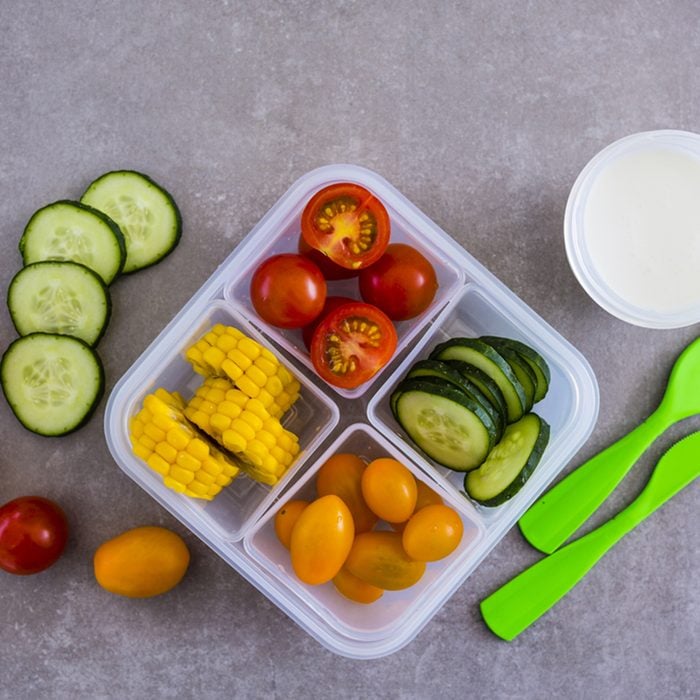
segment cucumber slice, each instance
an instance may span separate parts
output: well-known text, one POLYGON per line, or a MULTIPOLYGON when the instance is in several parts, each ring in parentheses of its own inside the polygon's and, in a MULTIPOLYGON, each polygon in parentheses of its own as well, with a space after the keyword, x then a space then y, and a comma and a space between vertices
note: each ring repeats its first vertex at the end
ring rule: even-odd
POLYGON ((526 361, 533 371, 536 377, 536 383, 535 402, 541 401, 545 396, 548 390, 551 379, 551 373, 548 364, 538 352, 528 345, 517 340, 513 339, 495 336, 483 336, 481 339, 491 344, 495 347, 502 345, 509 347, 517 353, 526 361))
POLYGON ((74 336, 91 345, 95 345, 106 329, 111 312, 111 303, 107 288, 97 274, 82 264, 64 261, 46 261, 31 264, 19 271, 10 283, 7 300, 9 311, 17 332, 22 336, 37 332, 41 332, 74 336))
POLYGON ((449 384, 418 379, 406 379, 396 388, 399 393, 394 405, 396 419, 413 441, 434 461, 456 471, 465 471, 478 467, 487 456, 495 441, 496 428, 490 416, 479 403, 449 384))
POLYGON ((526 402, 526 396, 522 385, 515 375, 507 361, 490 345, 477 339, 465 338, 455 338, 438 345, 429 356, 433 359, 446 360, 460 360, 472 364, 483 371, 494 380, 503 393, 507 408, 507 421, 511 423, 517 421, 524 414, 526 402))
POLYGON ((5 352, 0 363, 0 382, 8 402, 18 420, 30 431, 47 436, 64 435, 81 427, 95 410, 104 391, 104 373, 102 363, 94 350, 81 340, 68 336, 40 333, 34 333, 15 340, 5 352))
POLYGON ((501 441, 493 449, 480 467, 466 475, 464 483, 465 490, 472 499, 487 507, 494 507, 502 504, 516 495, 530 477, 540 460, 549 440, 550 430, 549 425, 535 413, 528 413, 515 423, 508 426, 501 441))
POLYGON ((407 373, 407 378, 422 378, 426 380, 435 380, 445 382, 456 387, 468 396, 479 402, 490 415, 496 427, 497 434, 496 440, 500 439, 505 426, 505 413, 500 412, 474 383, 456 369, 441 361, 428 359, 416 362, 407 373))
POLYGON ((445 363, 458 371, 479 388, 482 392, 489 400, 496 410, 503 416, 504 426, 507 418, 507 406, 502 392, 494 380, 481 370, 469 363, 457 360, 449 360, 445 363))
POLYGON ((133 171, 123 170, 106 173, 92 183, 81 198, 81 202, 89 205, 105 213, 116 222, 124 235, 126 246, 126 261, 122 272, 131 273, 159 262, 175 248, 180 240, 182 225, 180 212, 171 195, 146 175, 133 171))
POLYGON ((524 409, 526 413, 530 411, 534 405, 537 381, 534 372, 521 356, 513 350, 506 346, 502 346, 495 348, 504 358, 511 367, 515 375, 522 384, 526 399, 524 409))
POLYGON ((61 260, 77 262, 87 266, 98 274, 108 286, 122 270, 126 257, 124 238, 117 224, 103 213, 79 202, 61 200, 48 205, 37 211, 28 222, 19 243, 19 249, 25 265, 47 260, 61 260))

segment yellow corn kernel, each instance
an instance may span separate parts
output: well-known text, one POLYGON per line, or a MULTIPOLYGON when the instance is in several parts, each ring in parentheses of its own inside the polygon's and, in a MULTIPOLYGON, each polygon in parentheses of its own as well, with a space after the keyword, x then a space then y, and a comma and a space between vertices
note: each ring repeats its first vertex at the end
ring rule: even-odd
POLYGON ((240 420, 244 421, 250 425, 256 433, 262 429, 263 422, 260 417, 251 412, 245 409, 240 415, 240 420))
POLYGON ((142 434, 138 439, 138 443, 147 449, 153 451, 157 443, 152 438, 145 434, 142 434))
POLYGON ((201 438, 195 438, 187 445, 186 451, 201 462, 208 457, 210 452, 209 447, 201 438))
POLYGON ((185 485, 189 484, 195 477, 194 471, 178 466, 171 467, 169 472, 169 476, 176 481, 185 485))
POLYGON ((275 375, 278 365, 277 363, 273 362, 267 358, 262 356, 258 356, 254 362, 254 366, 261 371, 268 377, 275 375))
POLYGON ((217 347, 209 347, 203 354, 203 362, 207 365, 213 368, 217 368, 221 366, 222 362, 226 359, 227 355, 217 347))
POLYGON ((152 450, 135 441, 132 436, 132 440, 133 450, 134 454, 142 460, 147 462, 148 458, 153 454, 152 450))
POLYGON ((216 413, 211 416, 209 423, 210 433, 215 436, 221 436, 225 430, 229 429, 232 421, 230 417, 221 413, 216 413))
POLYGON ((162 475, 168 475, 170 468, 170 464, 166 461, 159 455, 153 452, 150 457, 146 460, 149 467, 158 473, 162 475))
POLYGON ((184 492, 188 495, 202 498, 208 496, 208 486, 196 480, 194 480, 187 485, 187 490, 184 492))
POLYGON ((275 415, 272 411, 278 408, 275 403, 274 398, 265 388, 261 388, 256 398, 260 403, 271 415, 275 415))
POLYGON ((251 439, 248 443, 246 451, 246 455, 249 456, 253 455, 260 460, 260 465, 268 453, 268 449, 263 443, 256 439, 251 439))
POLYGON ((168 443, 178 450, 184 450, 190 441, 190 438, 185 429, 181 427, 176 427, 168 431, 166 435, 166 439, 168 443))
POLYGON ((240 434, 234 430, 229 429, 224 432, 221 437, 222 442, 225 448, 237 454, 244 452, 247 444, 247 441, 240 434))
POLYGON ((217 405, 216 413, 223 415, 231 419, 237 418, 241 414, 242 406, 238 403, 228 398, 226 398, 217 405))
POLYGON ((238 433, 247 441, 254 439, 255 435, 255 430, 246 422, 239 418, 232 421, 231 428, 234 431, 238 433))
POLYGON ((216 460, 212 458, 206 458, 202 463, 201 467, 203 471, 213 476, 216 476, 224 472, 224 465, 220 463, 216 460))
POLYGON ((165 476, 163 480, 164 485, 169 488, 179 493, 184 493, 186 489, 185 485, 177 481, 169 476, 165 476))
POLYGON ((167 431, 177 426, 177 421, 168 415, 159 413, 153 416, 153 424, 162 430, 167 434, 167 431))
POLYGON ((265 385, 265 389, 270 393, 273 398, 279 397, 284 391, 284 387, 282 381, 278 375, 273 375, 275 376, 269 377, 265 385))
POLYGON ((178 451, 171 445, 166 441, 157 443, 155 448, 155 452, 170 464, 174 463, 178 455, 178 451))
POLYGON ((256 439, 260 441, 268 450, 268 451, 276 445, 277 441, 274 435, 266 430, 262 429, 256 433, 256 439))
POLYGON ((261 356, 262 350, 262 346, 254 340, 248 337, 243 337, 238 342, 238 349, 248 357, 252 361, 254 361, 261 356))
POLYGON ((235 381, 242 375, 244 370, 234 361, 227 356, 227 359, 221 364, 221 369, 231 380, 235 381))
POLYGON ((245 374, 236 380, 236 383, 243 393, 252 398, 257 398, 262 388, 254 382, 245 374))
POLYGON ((254 365, 252 365, 246 370, 245 375, 257 385, 261 387, 265 386, 269 379, 265 373, 260 369, 254 365))
POLYGON ((149 437, 153 439, 156 443, 165 440, 165 432, 159 428, 153 423, 149 423, 144 426, 144 434, 149 437))
POLYGON ((176 464, 181 468, 191 472, 197 472, 201 467, 201 461, 197 459, 186 451, 182 451, 177 453, 176 464))

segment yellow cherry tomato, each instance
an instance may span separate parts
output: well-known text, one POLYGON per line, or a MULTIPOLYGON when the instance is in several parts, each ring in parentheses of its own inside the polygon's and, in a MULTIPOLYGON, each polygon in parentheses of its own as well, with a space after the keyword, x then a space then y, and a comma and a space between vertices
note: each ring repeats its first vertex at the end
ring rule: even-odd
POLYGON ((445 505, 435 504, 424 507, 415 513, 408 521, 403 531, 402 538, 402 545, 408 556, 418 561, 436 561, 450 555, 458 546, 461 541, 463 533, 463 523, 458 514, 451 508, 445 505))
POLYGON ((374 531, 360 534, 356 537, 344 566, 351 574, 372 585, 385 590, 400 590, 410 587, 420 580, 426 568, 426 563, 411 559, 404 550, 402 544, 402 537, 400 533, 387 531, 374 531))
POLYGON ((340 593, 352 601, 364 604, 369 604, 379 599, 385 593, 382 589, 372 585, 356 577, 343 567, 333 579, 333 584, 340 593))
POLYGON ((300 500, 293 500, 286 503, 277 513, 274 520, 274 527, 276 535, 285 548, 289 549, 290 545, 292 530, 300 514, 308 504, 308 501, 300 500))
POLYGON ((417 499, 417 487, 415 478, 408 468, 393 458, 379 458, 374 460, 368 465, 363 474, 361 483, 362 491, 365 501, 371 510, 379 517, 390 523, 402 522, 408 519, 414 511, 417 499))
POLYGON ((145 526, 129 530, 112 539, 105 542, 96 550, 93 561, 95 577, 100 585, 109 592, 133 598, 145 598, 165 593, 178 584, 186 572, 190 559, 188 548, 180 536, 164 528, 155 526, 145 526))
MULTIPOLYGON (((417 488, 417 498, 414 513, 429 505, 438 504, 442 504, 443 502, 441 496, 432 489, 424 482, 418 479, 416 480, 417 488)), ((408 521, 406 521, 399 523, 390 523, 391 527, 397 531, 402 532, 408 521)))
POLYGON ((354 535, 354 525, 350 511, 345 503, 338 496, 331 494, 317 499, 304 508, 292 529, 290 545, 290 551, 292 567, 300 580, 311 585, 323 584, 331 580, 342 567, 352 546, 354 535))
POLYGON ((361 490, 361 479, 367 465, 362 459, 355 455, 346 453, 338 453, 329 458, 320 468, 316 480, 316 488, 319 496, 334 494, 338 496, 346 503, 352 514, 356 533, 372 530, 377 521, 377 517, 366 504, 361 490))

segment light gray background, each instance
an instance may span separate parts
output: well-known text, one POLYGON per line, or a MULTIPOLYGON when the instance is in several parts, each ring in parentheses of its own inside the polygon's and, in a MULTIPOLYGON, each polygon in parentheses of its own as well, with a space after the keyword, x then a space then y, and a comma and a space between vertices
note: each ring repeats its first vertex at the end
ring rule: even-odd
MULTIPOLYGON (((101 346, 109 389, 296 177, 321 164, 350 161, 377 170, 587 355, 602 389, 600 417, 595 432, 565 472, 641 421, 658 404, 671 364, 699 326, 669 332, 635 328, 608 315, 587 298, 568 268, 562 238, 562 211, 575 176, 593 154, 613 140, 641 129, 672 128, 700 131, 700 6, 693 0, 681 2, 273 2, 15 2, 0 0, 0 284, 4 291, 20 264, 17 241, 31 213, 52 200, 78 197, 93 177, 123 166, 145 171, 173 191, 184 216, 184 235, 178 250, 158 267, 118 281, 113 290, 115 314, 101 346)), ((31 578, 0 574, 0 696, 8 698, 295 697, 698 698, 698 486, 681 493, 625 540, 560 604, 511 645, 494 638, 479 619, 478 602, 539 556, 512 530, 412 643, 392 656, 369 662, 351 661, 326 651, 173 519, 120 471, 107 450, 102 432, 103 404, 89 426, 64 439, 43 439, 24 430, 0 400, 0 501, 33 492, 63 503, 73 530, 66 554, 53 569, 31 578), (103 540, 141 524, 162 524, 183 534, 193 554, 190 572, 176 591, 151 601, 131 601, 106 594, 92 580, 91 555, 103 540)), ((700 424, 691 420, 661 438, 588 525, 603 522, 638 493, 656 459, 674 439, 700 424)), ((6 310, 0 313, 0 339, 6 347, 15 334, 6 310)))

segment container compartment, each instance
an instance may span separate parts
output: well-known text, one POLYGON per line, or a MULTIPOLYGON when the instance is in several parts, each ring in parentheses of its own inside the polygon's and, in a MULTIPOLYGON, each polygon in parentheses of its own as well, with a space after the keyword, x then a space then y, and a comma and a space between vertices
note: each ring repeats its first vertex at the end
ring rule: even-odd
POLYGON ((149 358, 129 380, 121 393, 121 416, 114 439, 118 441, 124 455, 125 467, 134 478, 151 492, 159 491, 172 509, 187 521, 191 518, 204 522, 220 537, 227 540, 241 539, 245 530, 304 466, 309 458, 338 422, 338 410, 334 403, 290 364, 278 349, 266 342, 259 332, 222 300, 217 300, 210 303, 192 325, 183 329, 167 348, 149 358), (129 419, 141 409, 144 396, 159 387, 180 392, 187 401, 202 383, 203 377, 195 372, 184 356, 185 350, 215 325, 220 324, 234 326, 273 352, 292 372, 302 385, 300 397, 281 419, 283 426, 297 435, 301 452, 277 484, 270 486, 254 481, 242 472, 211 501, 191 498, 167 489, 162 483, 161 477, 132 453, 129 438, 129 419))
MULTIPOLYGON (((255 254, 248 257, 243 266, 237 266, 224 285, 224 297, 257 327, 313 372, 308 352, 304 344, 300 330, 278 328, 271 326, 258 317, 250 297, 250 283, 255 270, 266 259, 279 253, 297 253, 300 234, 300 221, 302 212, 307 202, 317 191, 334 182, 356 182, 372 190, 372 185, 348 173, 348 177, 334 177, 318 183, 311 181, 282 220, 277 221, 275 228, 267 227, 255 254)), ((407 347, 413 338, 423 330, 426 323, 442 309, 463 284, 464 272, 452 262, 452 258, 441 255, 439 247, 435 244, 430 227, 403 217, 397 197, 390 192, 380 194, 391 221, 391 242, 408 244, 420 251, 432 264, 436 272, 439 286, 435 297, 430 307, 418 317, 405 321, 395 323, 398 337, 397 354, 407 347)), ((328 281, 328 296, 346 296, 361 301, 357 279, 351 278, 346 280, 328 281)), ((386 373, 386 368, 367 382, 353 390, 330 387, 344 397, 355 398, 365 394, 376 380, 386 373)))
MULTIPOLYGON (((465 500, 444 487, 415 465, 371 427, 364 424, 355 424, 348 427, 303 475, 245 536, 244 546, 248 555, 288 590, 288 595, 304 605, 326 622, 330 633, 341 639, 371 641, 375 642, 397 634, 398 628, 405 628, 404 633, 413 636, 427 619, 443 602, 463 575, 464 568, 483 535, 483 528, 472 516, 465 500), (442 497, 444 502, 460 515, 464 528, 463 538, 457 550, 443 560, 429 563, 425 573, 418 583, 402 591, 386 591, 380 599, 367 605, 354 602, 341 595, 331 582, 318 586, 305 585, 296 576, 291 566, 289 551, 279 542, 274 531, 274 515, 289 500, 297 499, 312 500, 316 497, 315 481, 318 471, 327 459, 337 453, 355 453, 367 462, 379 457, 392 457, 403 463, 413 474, 416 479, 425 482, 442 497)), ((389 525, 383 525, 381 529, 389 529, 389 525)))
POLYGON ((436 345, 451 338, 493 335, 517 339, 531 346, 543 356, 552 371, 548 394, 531 409, 546 420, 551 428, 550 440, 540 463, 526 484, 514 498, 499 507, 487 508, 470 501, 482 521, 487 524, 506 519, 513 523, 548 485, 587 436, 597 413, 597 389, 580 365, 576 353, 544 323, 517 317, 524 314, 534 316, 528 309, 511 309, 507 296, 500 300, 492 291, 475 284, 469 284, 440 317, 372 400, 368 408, 370 422, 419 464, 431 467, 463 497, 468 500, 463 487, 464 473, 453 471, 435 462, 418 448, 396 421, 390 409, 389 397, 415 361, 427 358, 436 345))

